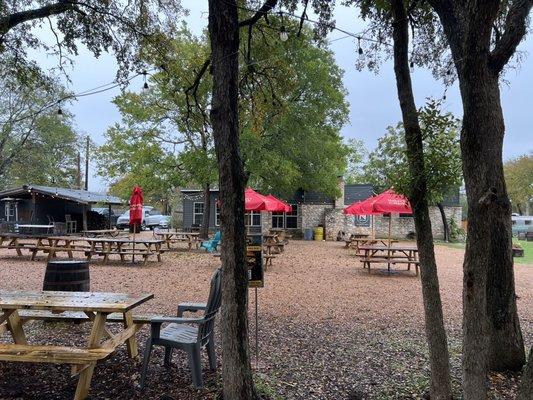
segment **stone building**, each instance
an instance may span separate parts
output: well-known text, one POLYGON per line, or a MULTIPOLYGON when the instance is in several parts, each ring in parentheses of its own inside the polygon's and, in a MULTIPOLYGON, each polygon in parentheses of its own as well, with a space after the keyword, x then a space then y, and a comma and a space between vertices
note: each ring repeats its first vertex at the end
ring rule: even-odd
MULTIPOLYGON (((388 235, 389 220, 392 216, 353 216, 344 214, 343 209, 350 204, 370 197, 375 191, 373 186, 368 184, 356 184, 350 185, 340 181, 339 186, 340 197, 333 199, 320 193, 298 190, 291 198, 283 199, 294 207, 292 213, 251 212, 246 214, 246 222, 250 232, 267 232, 272 228, 282 228, 292 233, 293 237, 302 237, 305 230, 323 226, 326 240, 335 240, 339 232, 343 232, 347 234, 358 233, 371 234, 373 220, 376 237, 384 237, 388 235)), ((183 228, 189 228, 200 225, 203 217, 203 191, 194 189, 183 189, 182 193, 183 199, 183 228)), ((412 215, 393 214, 391 222, 391 233, 393 238, 404 238, 415 231, 412 215)), ((457 226, 461 226, 461 208, 459 202, 459 190, 443 202, 446 218, 455 220, 457 226)), ((438 239, 444 236, 443 224, 440 212, 437 207, 430 207, 430 215, 434 237, 438 239)), ((219 228, 218 210, 217 206, 218 190, 212 188, 211 196, 210 229, 215 230, 219 228)))

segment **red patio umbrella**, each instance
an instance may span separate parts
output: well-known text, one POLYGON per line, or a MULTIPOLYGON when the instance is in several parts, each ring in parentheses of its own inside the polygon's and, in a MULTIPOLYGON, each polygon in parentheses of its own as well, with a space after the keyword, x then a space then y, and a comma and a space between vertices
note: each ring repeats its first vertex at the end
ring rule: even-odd
POLYGON ((292 206, 291 206, 288 204, 277 198, 271 194, 267 195, 266 197, 269 199, 275 202, 279 207, 279 209, 274 211, 283 212, 292 212, 292 206))
POLYGON ((132 261, 135 262, 134 256, 135 250, 135 236, 138 226, 142 225, 143 213, 143 194, 141 186, 136 185, 133 189, 132 194, 130 198, 129 205, 129 222, 133 229, 133 250, 132 261))
MULTIPOLYGON (((274 198, 270 198, 261 194, 250 188, 245 189, 245 211, 282 211, 281 207, 278 201, 274 198)), ((282 208, 285 209, 285 207, 282 208)))
MULTIPOLYGON (((368 199, 354 203, 342 211, 346 214, 357 215, 375 215, 389 213, 397 213, 412 214, 412 210, 408 200, 405 196, 398 194, 391 189, 390 189, 376 196, 370 197, 368 199)), ((389 245, 390 247, 391 227, 391 223, 392 217, 389 220, 389 245)), ((373 235, 373 222, 372 224, 372 237, 373 235)))

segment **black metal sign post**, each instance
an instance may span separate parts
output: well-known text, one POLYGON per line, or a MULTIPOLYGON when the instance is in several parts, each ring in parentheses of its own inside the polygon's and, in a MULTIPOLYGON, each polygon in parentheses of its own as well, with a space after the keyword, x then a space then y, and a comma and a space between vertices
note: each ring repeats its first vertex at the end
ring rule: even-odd
POLYGON ((247 259, 249 278, 249 287, 255 289, 255 362, 256 370, 259 370, 259 331, 258 324, 259 320, 258 315, 258 288, 264 287, 264 272, 263 268, 262 245, 263 240, 262 235, 249 235, 249 238, 247 248, 247 259))

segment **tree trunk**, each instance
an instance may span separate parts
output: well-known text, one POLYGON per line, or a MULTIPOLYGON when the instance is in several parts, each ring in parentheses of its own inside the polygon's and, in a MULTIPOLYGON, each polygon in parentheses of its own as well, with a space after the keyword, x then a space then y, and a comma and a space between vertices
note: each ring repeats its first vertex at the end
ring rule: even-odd
POLYGON ((224 400, 247 400, 256 398, 252 377, 248 339, 248 323, 247 312, 248 290, 247 270, 245 256, 244 192, 246 181, 239 149, 238 104, 238 59, 239 41, 237 5, 235 0, 209 0, 209 30, 212 54, 211 70, 213 77, 212 104, 210 114, 219 169, 219 180, 221 209, 220 213, 222 233, 221 258, 223 271, 222 280, 221 332, 222 348, 222 379, 224 400))
MULTIPOLYGON (((487 331, 475 329, 468 341, 472 344, 479 341, 481 335, 488 335, 488 368, 492 370, 520 370, 525 362, 524 345, 517 313, 512 252, 511 205, 507 193, 504 178, 502 155, 504 132, 504 123, 500 100, 498 76, 488 71, 487 63, 465 63, 460 78, 460 83, 464 112, 461 136, 461 148, 468 205, 468 221, 467 242, 464 265, 464 283, 465 307, 472 305, 473 309, 465 311, 465 325, 468 318, 476 326, 481 320, 479 312, 481 307, 486 308, 488 321, 487 331), (472 297, 478 289, 486 292, 486 296, 479 297, 479 304, 471 304, 472 297), (475 283, 479 279, 480 287, 475 283)), ((476 359, 480 354, 477 349, 473 349, 476 359)))
POLYGON ((451 238, 450 230, 448 222, 446 217, 444 208, 441 202, 440 202, 438 203, 437 204, 437 208, 438 206, 440 212, 443 224, 443 227, 444 241, 448 242, 451 238))
POLYGON ((528 359, 528 362, 525 367, 522 374, 521 382, 519 387, 519 391, 517 396, 517 400, 533 400, 533 347, 531 347, 528 359))
POLYGON ((519 215, 523 215, 522 209, 521 208, 521 204, 519 203, 515 204, 517 205, 517 210, 519 214, 519 215))
MULTIPOLYGON (((492 26, 498 12, 499 2, 469 2, 429 0, 439 16, 449 43, 458 75, 463 107, 463 125, 461 133, 461 148, 468 207, 467 241, 463 269, 463 393, 465 400, 478 400, 486 397, 488 368, 500 370, 509 369, 520 369, 525 360, 524 347, 516 307, 512 252, 511 221, 511 206, 506 190, 503 172, 502 152, 504 132, 504 123, 499 90, 499 74, 504 64, 495 64, 491 52, 492 26)), ((522 25, 516 22, 508 32, 519 36, 525 33, 525 19, 531 6, 524 2, 513 2, 513 6, 526 7, 520 12, 515 12, 511 17, 522 18, 522 25)), ((512 43, 516 43, 514 38, 507 41, 508 50, 513 54, 512 43)))
POLYGON ((425 318, 426 333, 429 350, 431 374, 430 398, 440 400, 447 400, 452 398, 449 357, 446 334, 444 326, 436 261, 434 251, 432 231, 427 202, 427 180, 424 163, 422 132, 420 128, 409 71, 408 54, 409 40, 407 16, 403 0, 392 0, 393 22, 394 56, 394 64, 399 102, 401 107, 407 147, 407 155, 411 177, 411 188, 410 201, 413 209, 416 232, 417 244, 419 251, 421 271, 421 279, 425 318))
POLYGON ((208 239, 209 233, 209 226, 211 207, 210 184, 206 184, 204 187, 204 206, 202 219, 202 223, 200 231, 200 238, 208 239))

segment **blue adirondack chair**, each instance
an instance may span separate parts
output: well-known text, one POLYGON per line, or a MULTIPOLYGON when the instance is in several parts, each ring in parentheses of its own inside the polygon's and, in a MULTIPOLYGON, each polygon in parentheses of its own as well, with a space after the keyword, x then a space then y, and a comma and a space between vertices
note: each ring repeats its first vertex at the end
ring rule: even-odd
POLYGON ((204 248, 210 253, 214 252, 217 248, 220 242, 221 238, 221 231, 217 231, 214 236, 213 239, 205 241, 201 243, 200 248, 204 248))

